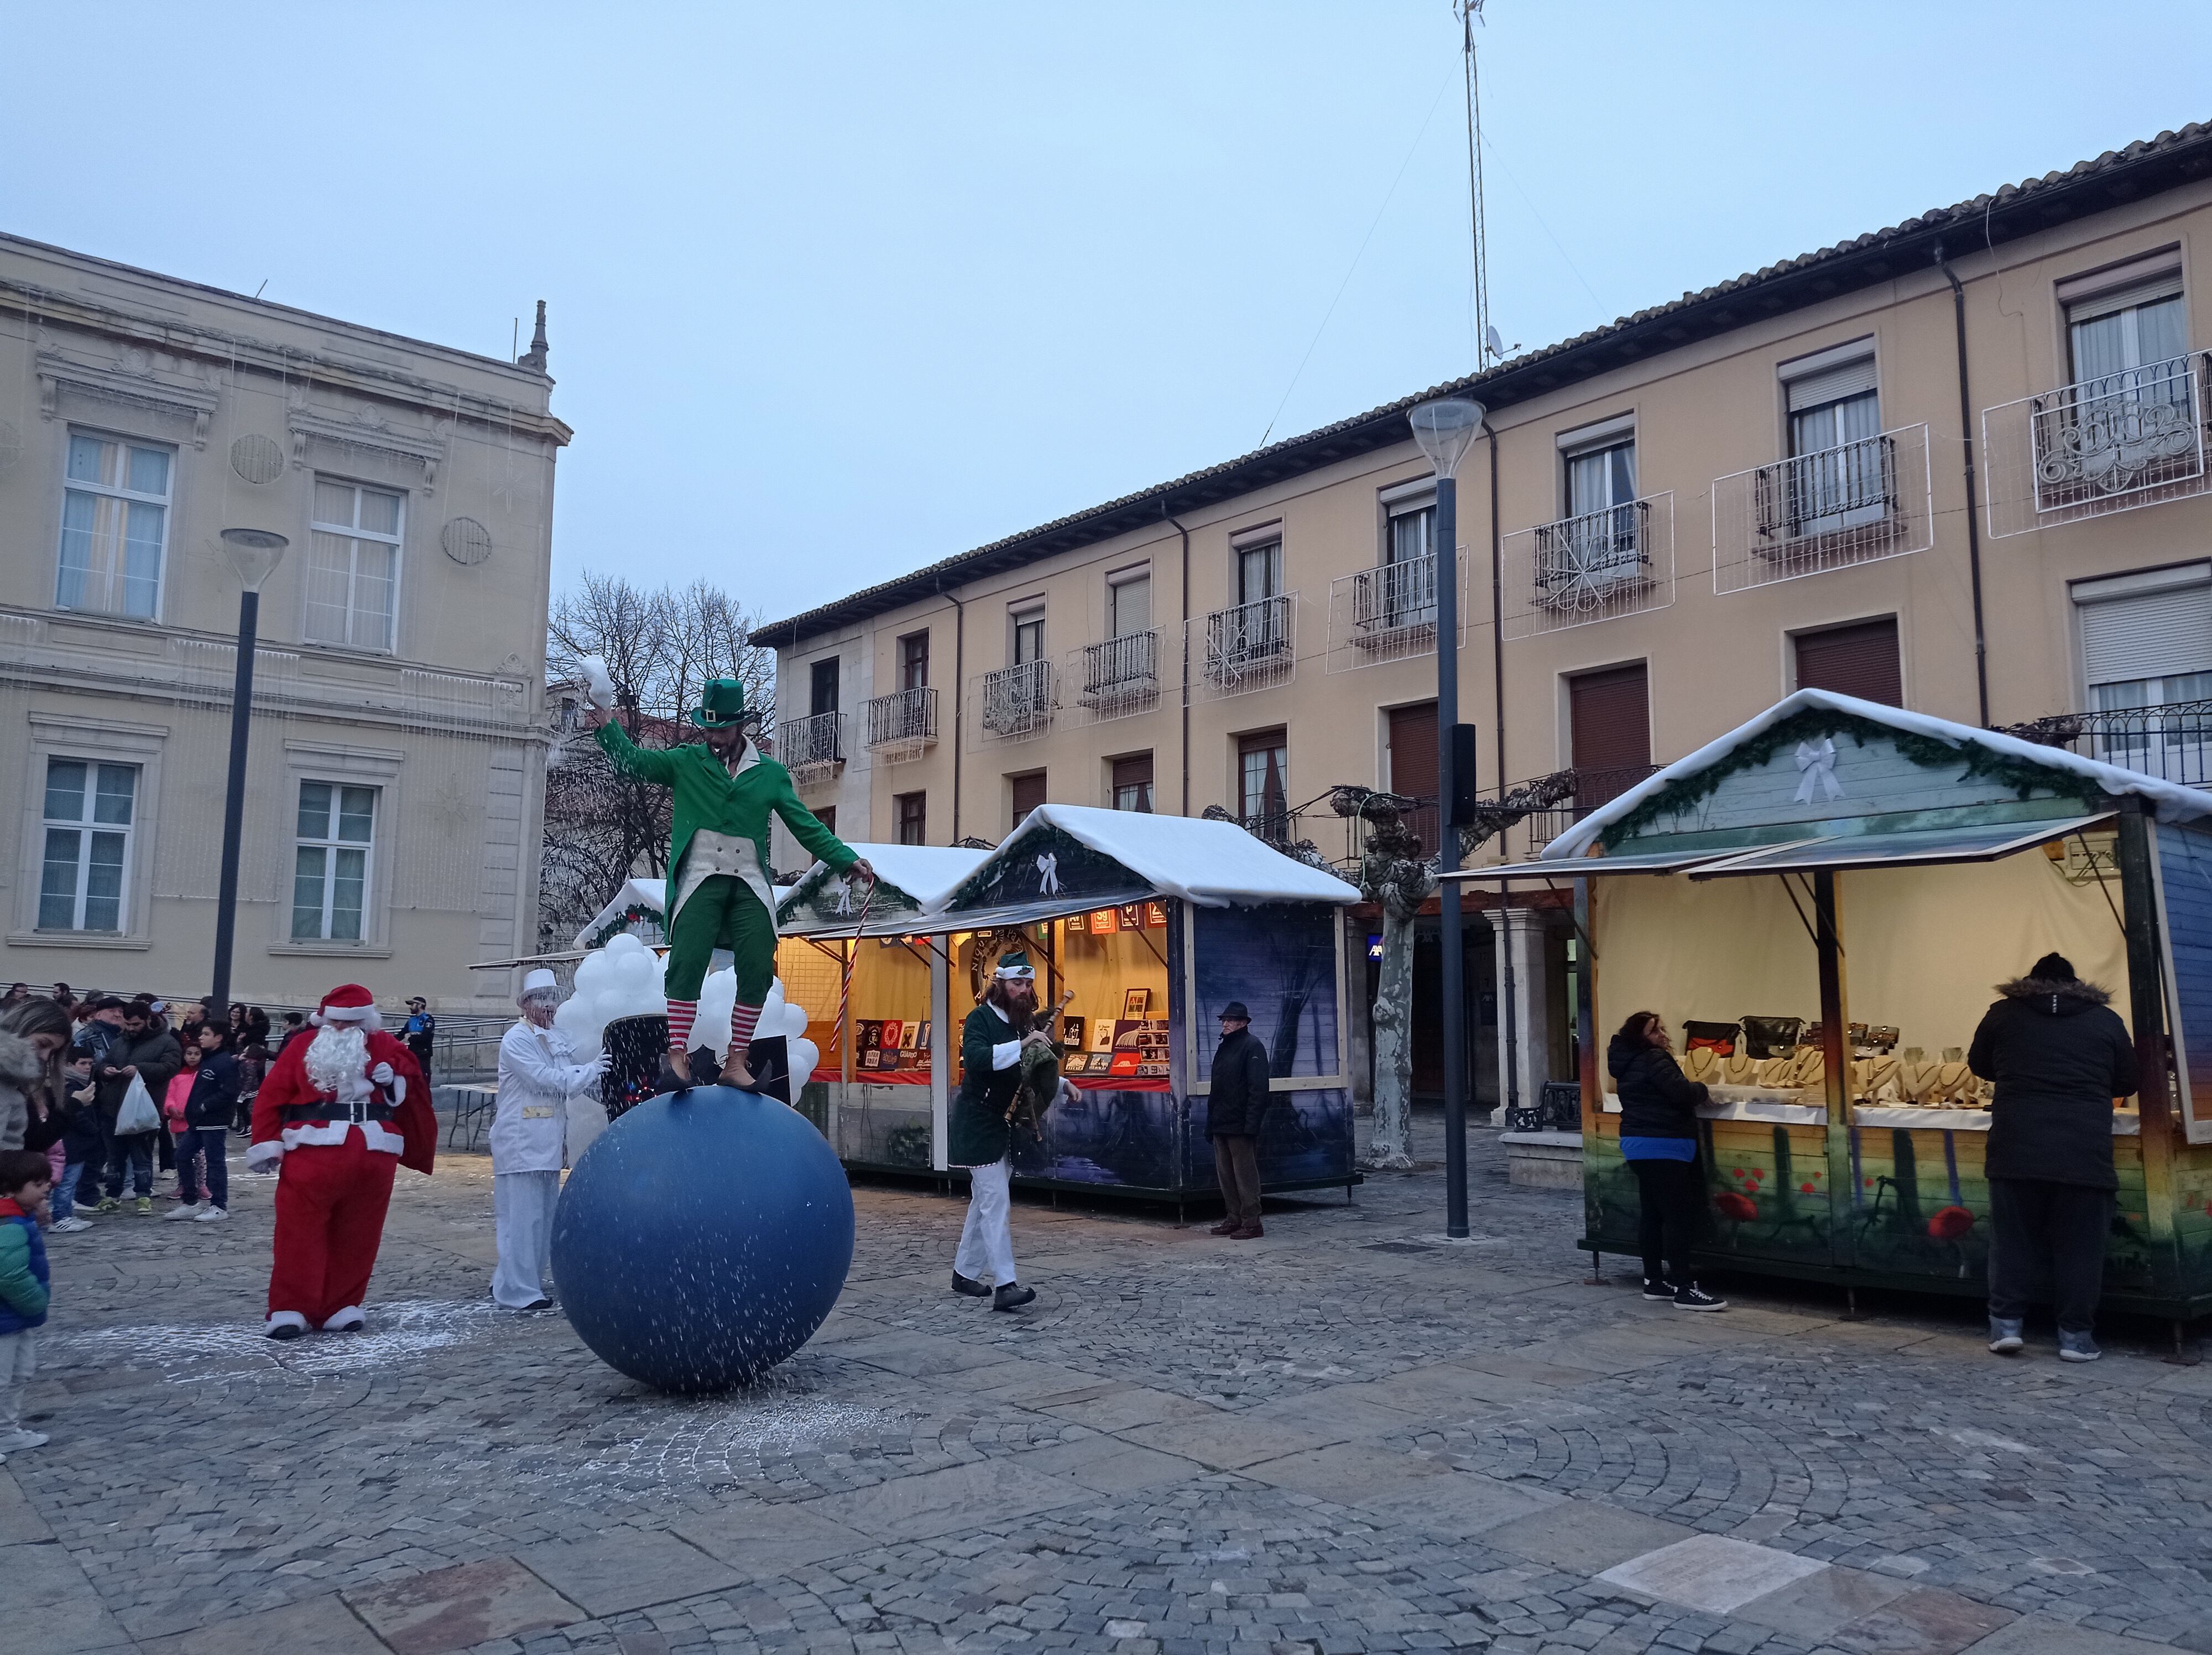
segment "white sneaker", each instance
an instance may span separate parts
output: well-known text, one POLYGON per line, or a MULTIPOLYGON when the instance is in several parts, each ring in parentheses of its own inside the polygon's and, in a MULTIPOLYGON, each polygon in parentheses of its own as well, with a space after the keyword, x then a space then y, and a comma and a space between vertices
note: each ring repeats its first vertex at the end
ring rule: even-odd
POLYGON ((56 1232, 70 1233, 83 1231, 94 1227, 91 1221, 73 1215, 56 1221, 51 1227, 56 1232))
POLYGON ((40 1447, 46 1444, 49 1439, 46 1434, 21 1428, 0 1435, 0 1451, 11 1452, 40 1447))
POLYGON ((210 1205, 196 1214, 195 1221, 206 1222, 227 1220, 228 1215, 226 1208, 210 1205))
POLYGON ((179 1203, 162 1215, 164 1221, 173 1221, 198 1217, 205 1208, 203 1203, 179 1203))

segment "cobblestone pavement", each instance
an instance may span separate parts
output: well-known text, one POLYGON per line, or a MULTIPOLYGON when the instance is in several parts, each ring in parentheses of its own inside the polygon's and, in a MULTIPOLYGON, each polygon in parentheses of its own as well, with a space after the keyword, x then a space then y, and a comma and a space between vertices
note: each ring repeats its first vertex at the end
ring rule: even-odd
POLYGON ((945 1291, 962 1207, 927 1190, 862 1188, 856 1263, 840 1307, 813 1342, 755 1390, 711 1400, 659 1397, 599 1364, 557 1313, 493 1311, 489 1163, 451 1156, 431 1180, 402 1173, 364 1335, 272 1345, 258 1336, 273 1186, 234 1174, 234 1222, 218 1227, 117 1217, 52 1242, 56 1293, 29 1410, 53 1441, 0 1467, 0 1648, 330 1655, 988 1649, 1206 1652, 1425 1650, 2094 1655, 2160 1644, 2212 1652, 2212 1368, 2170 1366, 2151 1325, 2110 1328, 2103 1364, 2062 1367, 2046 1342, 2014 1363, 1985 1355, 1969 1307, 1899 1299, 1852 1321, 1831 1293, 1740 1281, 1728 1315, 1692 1317, 1585 1278, 1575 1195, 1510 1189, 1494 1136, 1474 1134, 1474 1243, 1442 1243, 1442 1177, 1433 1168, 1369 1182, 1352 1203, 1272 1202, 1266 1239, 1233 1244, 1149 1213, 1021 1204, 1015 1241, 1038 1301, 1012 1317, 945 1291))

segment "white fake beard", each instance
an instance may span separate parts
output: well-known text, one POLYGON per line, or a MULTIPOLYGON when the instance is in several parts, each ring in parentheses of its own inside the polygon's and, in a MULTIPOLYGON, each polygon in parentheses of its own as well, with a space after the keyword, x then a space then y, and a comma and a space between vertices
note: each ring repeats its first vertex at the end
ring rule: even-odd
POLYGON ((313 1037, 304 1061, 308 1080, 319 1092, 337 1093, 344 1080, 362 1075, 367 1063, 367 1031, 357 1025, 326 1023, 313 1037))

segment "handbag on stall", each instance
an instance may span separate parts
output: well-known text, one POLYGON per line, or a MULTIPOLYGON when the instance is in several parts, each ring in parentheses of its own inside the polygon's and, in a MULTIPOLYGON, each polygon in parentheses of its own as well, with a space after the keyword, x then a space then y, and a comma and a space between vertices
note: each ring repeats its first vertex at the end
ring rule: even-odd
POLYGON ((1686 1020, 1684 1025, 1686 1051, 1709 1050, 1723 1057, 1736 1051, 1741 1025, 1735 1022, 1721 1023, 1686 1020))
POLYGON ((1796 1018, 1747 1015, 1741 1019, 1747 1054, 1755 1058, 1766 1059, 1792 1056, 1800 1042, 1800 1035, 1805 1025, 1803 1019, 1796 1018))

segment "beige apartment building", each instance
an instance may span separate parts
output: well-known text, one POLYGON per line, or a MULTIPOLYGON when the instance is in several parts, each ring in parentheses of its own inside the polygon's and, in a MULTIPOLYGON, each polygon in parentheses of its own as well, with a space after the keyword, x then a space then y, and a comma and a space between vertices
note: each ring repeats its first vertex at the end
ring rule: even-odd
POLYGON ((545 636, 555 457, 571 433, 550 411, 542 310, 531 352, 511 364, 0 234, 0 773, 17 787, 17 809, 0 818, 0 979, 199 995, 212 962, 240 587, 217 547, 226 527, 275 532, 289 544, 261 595, 234 981, 238 998, 311 1005, 330 985, 358 979, 391 1006, 418 992, 456 1010, 506 983, 469 965, 532 947, 545 755, 545 636))
MULTIPOLYGON (((1269 837, 1310 839, 1334 858, 1352 849, 1322 794, 1346 782, 1434 797, 1437 770, 1434 486, 1405 423, 1415 403, 1447 393, 1484 403, 1488 429, 1459 470, 1459 696, 1486 789, 1571 770, 1574 797, 1483 853, 1525 855, 1569 820, 1805 685, 1828 686, 1978 726, 2083 715, 2058 733, 2117 761, 2204 782, 2200 698, 2212 697, 2212 470, 2207 463, 2212 292, 2212 128, 2195 126, 1758 271, 1364 415, 941 562, 762 629, 780 652, 783 756, 847 838, 995 841, 1041 799, 1190 813, 1219 806, 1269 837)), ((1496 985, 1508 950, 1515 967, 1513 1071, 1521 1093, 1570 1074, 1564 916, 1470 891, 1469 1019, 1479 1098, 1498 1095, 1496 985)), ((1417 1088, 1438 1073, 1433 1000, 1416 1013, 1417 1088)))

